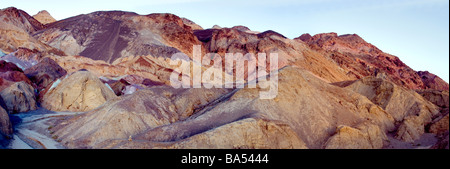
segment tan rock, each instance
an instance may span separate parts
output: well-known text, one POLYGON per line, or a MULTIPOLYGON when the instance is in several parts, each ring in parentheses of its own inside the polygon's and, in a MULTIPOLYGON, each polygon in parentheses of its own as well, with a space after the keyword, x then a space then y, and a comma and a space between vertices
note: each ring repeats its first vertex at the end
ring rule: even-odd
POLYGON ((326 149, 381 149, 385 145, 387 145, 387 137, 385 133, 381 131, 379 127, 372 124, 367 123, 359 125, 356 129, 348 126, 339 126, 337 129, 336 134, 329 139, 326 144, 326 149))
POLYGON ((406 117, 399 127, 395 136, 395 138, 403 141, 412 143, 413 142, 419 138, 425 132, 423 119, 418 116, 413 116, 415 115, 406 117))
POLYGON ((48 91, 43 97, 42 106, 50 110, 55 111, 88 111, 92 110, 105 103, 107 100, 114 99, 116 96, 113 91, 106 86, 94 75, 87 71, 79 71, 74 73, 61 81, 59 84, 54 84, 53 88, 48 91))
POLYGON ((437 106, 441 108, 441 112, 444 113, 443 110, 447 110, 448 112, 449 104, 449 91, 432 90, 428 89, 426 90, 417 90, 417 94, 418 93, 424 98, 437 106))
POLYGON ((431 124, 428 130, 428 132, 433 133, 437 135, 441 135, 449 131, 449 114, 448 114, 443 117, 438 119, 437 119, 433 122, 431 124))
POLYGON ((0 92, 1 97, 4 99, 7 109, 8 113, 15 113, 26 112, 32 110, 36 110, 37 108, 36 99, 35 95, 34 88, 28 84, 22 81, 21 82, 17 82, 5 89, 0 92))
POLYGON ((43 24, 47 24, 52 23, 56 21, 57 20, 53 18, 46 10, 41 10, 43 11, 39 11, 36 15, 33 15, 33 19, 34 18, 39 21, 39 22, 43 24))
POLYGON ((369 76, 344 86, 346 88, 359 93, 365 96, 374 103, 378 105, 388 112, 400 125, 397 132, 396 137, 401 140, 409 142, 412 142, 420 137, 424 132, 424 126, 431 122, 433 117, 439 113, 439 108, 425 99, 420 95, 413 91, 396 85, 382 78, 372 77, 369 76))

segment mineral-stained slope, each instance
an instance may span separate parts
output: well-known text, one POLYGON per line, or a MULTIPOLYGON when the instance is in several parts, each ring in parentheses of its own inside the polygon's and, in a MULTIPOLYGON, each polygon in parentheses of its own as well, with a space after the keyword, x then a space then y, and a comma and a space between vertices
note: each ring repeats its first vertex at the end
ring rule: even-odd
MULTIPOLYGON (((382 133, 394 130, 394 119, 381 108, 359 94, 325 83, 307 71, 289 67, 280 71, 279 93, 275 99, 269 100, 259 100, 259 89, 248 89, 234 90, 215 99, 194 110, 194 113, 183 119, 173 114, 169 116, 167 110, 161 110, 162 116, 158 115, 160 121, 167 118, 174 119, 171 123, 162 123, 156 126, 145 123, 148 127, 144 130, 129 133, 120 137, 102 137, 103 142, 87 142, 88 144, 79 144, 80 140, 95 139, 95 137, 71 136, 72 139, 62 139, 71 147, 80 147, 85 146, 97 148, 109 148, 113 147, 120 148, 210 148, 324 148, 327 141, 335 132, 339 125, 353 126, 370 124, 382 133), (223 133, 229 133, 232 128, 234 134, 221 135, 223 133), (229 143, 225 140, 234 140, 229 143)), ((107 129, 93 126, 89 131, 72 127, 80 132, 89 133, 107 129)), ((69 125, 85 125, 85 119, 73 122, 61 122, 69 125)), ((156 118, 152 110, 142 115, 148 118, 156 118)), ((100 114, 88 113, 82 118, 93 118, 100 114)), ((71 133, 64 127, 54 133, 71 133)), ((383 144, 376 144, 371 148, 382 148, 384 141, 383 144)), ((197 99, 203 97, 188 95, 190 99, 197 99)), ((162 97, 149 93, 149 98, 162 97)), ((116 110, 112 110, 101 114, 113 113, 116 110)), ((88 121, 92 122, 101 118, 97 118, 88 121)), ((105 107, 99 111, 109 110, 105 107)))
POLYGON ((182 52, 191 55, 192 51, 192 45, 201 44, 192 33, 191 27, 185 25, 181 18, 171 14, 163 14, 137 15, 136 13, 117 11, 105 11, 76 16, 49 24, 47 28, 38 32, 33 35, 41 41, 65 52, 69 55, 79 55, 96 60, 102 60, 112 64, 117 59, 123 57, 134 56, 151 55, 157 57, 169 57, 178 52, 182 52))
POLYGON ((424 89, 428 88, 433 89, 448 90, 448 83, 445 82, 426 72, 416 72, 405 64, 397 57, 382 51, 373 45, 367 42, 359 36, 355 34, 341 35, 339 36, 335 33, 325 33, 312 36, 306 33, 295 40, 300 41, 304 41, 312 48, 330 57, 346 71, 348 75, 359 79, 366 76, 375 76, 379 73, 384 73, 387 75, 388 79, 398 85, 411 89, 424 89))

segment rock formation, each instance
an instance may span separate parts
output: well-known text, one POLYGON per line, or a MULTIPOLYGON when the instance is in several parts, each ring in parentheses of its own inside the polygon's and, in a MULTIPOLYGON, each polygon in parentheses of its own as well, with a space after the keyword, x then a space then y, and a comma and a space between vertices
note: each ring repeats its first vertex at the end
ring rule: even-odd
POLYGON ((41 10, 43 11, 39 11, 36 15, 33 15, 33 19, 34 18, 37 20, 41 23, 45 25, 46 24, 52 23, 56 21, 57 20, 53 18, 46 10, 41 10))
POLYGON ((449 114, 446 114, 445 116, 434 120, 429 127, 428 132, 433 133, 437 135, 442 135, 449 132, 449 114))
POLYGON ((25 112, 38 109, 37 108, 37 104, 35 95, 34 88, 28 84, 22 81, 21 82, 17 82, 6 88, 1 91, 0 94, 4 101, 6 105, 6 108, 9 113, 18 113, 25 112))
POLYGON ((7 88, 13 84, 15 82, 12 82, 8 80, 1 78, 0 79, 0 91, 5 90, 3 89, 7 88))
POLYGON ((449 84, 443 80, 439 77, 427 71, 419 71, 418 74, 421 78, 424 84, 426 89, 433 89, 438 90, 449 91, 449 84))
POLYGON ((192 21, 186 18, 181 18, 184 24, 190 27, 191 27, 192 30, 203 30, 203 28, 199 25, 192 21))
POLYGON ((8 114, 4 108, 0 106, 0 140, 3 138, 1 137, 6 138, 11 137, 11 136, 13 133, 12 125, 9 118, 8 114))
POLYGON ((411 89, 423 89, 427 88, 436 89, 448 90, 448 83, 438 79, 434 80, 434 77, 428 78, 423 78, 424 74, 413 70, 401 61, 398 57, 385 53, 376 47, 362 39, 361 37, 355 34, 349 35, 341 35, 339 36, 335 33, 326 33, 322 34, 318 34, 311 37, 309 34, 304 34, 295 40, 306 42, 312 48, 321 51, 326 55, 333 59, 337 63, 350 75, 359 79, 366 76, 375 76, 379 73, 386 73, 390 80, 396 84, 411 89))
POLYGON ((201 89, 175 89, 162 86, 149 89, 140 90, 130 95, 127 95, 120 98, 113 99, 107 102, 100 108, 90 112, 70 119, 61 123, 53 129, 57 130, 55 133, 66 146, 73 148, 80 148, 84 147, 93 148, 98 148, 103 141, 114 139, 126 139, 148 129, 156 128, 156 127, 169 124, 180 120, 184 120, 194 113, 195 109, 220 96, 226 91, 220 89, 200 92, 201 89), (198 92, 188 92, 191 90, 198 92))
POLYGON ((373 77, 369 76, 349 84, 336 84, 359 93, 365 96, 373 102, 381 107, 395 119, 397 123, 401 123, 398 129, 396 137, 404 141, 412 142, 420 137, 425 131, 425 126, 431 122, 434 116, 438 115, 439 111, 438 107, 434 105, 415 92, 394 84, 380 77, 373 77))
POLYGON ((30 68, 25 70, 24 72, 29 79, 34 82, 37 86, 38 91, 40 91, 49 85, 54 81, 59 78, 67 74, 66 70, 65 70, 61 67, 53 60, 49 58, 44 58, 37 64, 30 68))
POLYGON ((42 106, 47 109, 54 111, 74 111, 79 112, 92 110, 103 104, 108 100, 113 99, 116 97, 113 91, 104 84, 95 76, 91 73, 87 71, 78 71, 61 80, 59 83, 54 82, 49 90, 43 97, 42 106))
POLYGON ((388 139, 386 135, 378 126, 371 124, 365 124, 356 127, 358 128, 354 128, 347 126, 339 126, 337 129, 336 134, 329 139, 326 144, 326 149, 380 149, 387 144, 388 139))
POLYGON ((3 60, 0 60, 0 72, 16 71, 23 72, 22 69, 21 69, 18 67, 13 63, 8 62, 3 60))
MULTIPOLYGON (((94 147, 139 148, 322 148, 339 125, 356 126, 360 125, 362 129, 367 129, 369 136, 378 135, 394 130, 394 119, 381 108, 372 103, 366 98, 354 92, 327 84, 307 71, 289 67, 280 71, 279 95, 273 100, 260 100, 258 95, 259 89, 250 89, 234 90, 225 94, 219 94, 217 99, 204 103, 198 103, 199 107, 188 113, 177 107, 178 119, 166 125, 154 125, 138 132, 130 132, 133 141, 128 141, 129 136, 123 134, 119 140, 115 137, 102 137, 104 141, 96 145, 88 144, 94 147), (225 138, 221 133, 227 133, 230 128, 236 129, 225 138), (250 136, 247 130, 254 131, 250 136), (365 124, 374 124, 375 128, 365 124), (307 97, 313 95, 322 97, 307 97), (234 140, 227 142, 223 140, 234 140), (205 145, 200 143, 209 143, 205 145)), ((81 141, 75 138, 61 140, 71 146, 85 143, 81 140, 93 138, 89 137, 79 137, 81 141)), ((78 120, 74 122, 62 122, 66 124, 83 126, 85 120, 78 120)), ((383 145, 384 141, 373 141, 373 148, 378 148, 383 145)), ((88 113, 81 118, 92 119, 96 113, 88 113)), ((55 133, 69 133, 74 131, 63 128, 55 133)), ((188 94, 192 97, 185 97, 178 95, 174 98, 198 98, 188 94)), ((150 118, 154 118, 155 113, 145 114, 150 118)), ((188 104, 175 101, 176 105, 186 105, 188 104)), ((100 111, 109 110, 106 105, 100 111)), ((161 116, 160 120, 167 118, 166 116, 161 116)), ((171 107, 166 105, 160 108, 171 107)), ((171 90, 165 89, 163 93, 171 90)), ((82 133, 94 133, 88 131, 82 133)), ((162 113, 167 112, 164 108, 162 113)))

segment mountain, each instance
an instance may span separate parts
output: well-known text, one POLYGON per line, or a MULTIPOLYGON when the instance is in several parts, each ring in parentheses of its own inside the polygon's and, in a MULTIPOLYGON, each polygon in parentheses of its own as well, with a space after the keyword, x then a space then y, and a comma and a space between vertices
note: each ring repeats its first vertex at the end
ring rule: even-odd
POLYGON ((359 36, 355 34, 349 35, 341 35, 339 36, 335 33, 325 33, 312 36, 308 34, 305 34, 295 39, 297 40, 306 42, 310 47, 319 51, 333 59, 336 63, 346 71, 348 75, 358 79, 370 75, 375 76, 379 73, 386 73, 389 79, 398 85, 413 89, 434 89, 447 90, 449 89, 448 84, 441 79, 432 77, 432 75, 424 75, 424 72, 416 72, 404 63, 397 57, 382 51, 373 45, 367 42, 359 36), (426 76, 430 76, 430 78, 423 78, 426 76))
POLYGON ((140 15, 131 12, 113 11, 104 11, 76 16, 48 24, 46 29, 41 30, 32 35, 33 37, 53 47, 61 50, 70 55, 78 55, 90 58, 94 60, 102 60, 108 63, 112 63, 120 58, 134 56, 143 56, 150 55, 156 57, 163 57, 167 58, 176 53, 182 52, 192 56, 192 45, 200 44, 193 34, 191 27, 184 24, 182 19, 177 16, 170 14, 160 14, 140 15))
MULTIPOLYGON (((18 138, 33 148, 63 147, 68 148, 274 148, 304 149, 309 148, 352 149, 413 148, 448 148, 448 98, 449 84, 430 72, 413 70, 398 57, 385 52, 355 34, 340 35, 336 33, 304 34, 292 40, 273 30, 258 32, 244 26, 203 28, 192 20, 165 13, 142 15, 133 12, 117 11, 101 11, 79 15, 56 21, 45 10, 32 17, 20 9, 11 7, 0 10, 0 94, 0 146, 8 148, 18 146, 10 137, 18 138), (210 63, 222 62, 222 66, 227 62, 224 55, 231 53, 236 61, 245 61, 243 66, 234 65, 231 70, 210 65, 201 65, 201 73, 213 71, 227 77, 236 73, 240 67, 249 70, 244 73, 244 82, 255 82, 258 88, 228 88, 175 88, 171 86, 171 75, 182 71, 171 57, 175 54, 185 54, 184 62, 191 68, 195 51, 205 59, 211 59, 210 63), (278 57, 278 64, 261 69, 249 66, 263 61, 249 57, 264 54, 269 56, 274 52, 278 57), (278 93, 273 99, 259 99, 260 92, 266 91, 265 86, 274 87, 278 93), (264 81, 252 76, 257 72, 264 77, 278 78, 278 81, 264 81), (19 125, 12 124, 9 117, 22 121, 19 125), (8 146, 9 141, 14 143, 8 146)), ((175 77, 191 77, 195 74, 191 69, 175 77)))
POLYGON ((13 7, 0 10, 0 49, 3 51, 8 53, 13 52, 20 47, 24 47, 32 49, 44 50, 48 49, 47 45, 35 39, 30 35, 37 31, 44 28, 44 25, 23 11, 13 7))
POLYGON ((52 23, 56 21, 57 20, 53 18, 48 11, 44 10, 41 11, 40 11, 35 15, 33 15, 33 19, 34 18, 40 22, 41 23, 45 25, 46 24, 52 23))

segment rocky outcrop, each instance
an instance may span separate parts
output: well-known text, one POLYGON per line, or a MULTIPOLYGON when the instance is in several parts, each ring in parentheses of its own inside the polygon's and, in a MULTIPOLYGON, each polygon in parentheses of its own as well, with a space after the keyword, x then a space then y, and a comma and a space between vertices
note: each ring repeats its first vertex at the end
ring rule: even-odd
POLYGON ((8 62, 3 60, 0 60, 0 72, 16 71, 23 72, 22 69, 21 69, 18 67, 13 63, 8 62))
POLYGON ((121 80, 114 82, 110 84, 109 84, 112 89, 117 96, 121 96, 123 93, 121 92, 127 88, 125 87, 131 85, 126 81, 122 79, 121 80))
POLYGON ((418 93, 424 98, 437 106, 441 108, 441 112, 443 113, 448 112, 449 106, 449 91, 430 90, 428 89, 426 90, 417 90, 416 92, 418 93))
POLYGON ((431 89, 445 91, 449 91, 449 84, 443 80, 439 77, 427 71, 420 71, 416 73, 421 77, 422 81, 424 84, 426 89, 431 89))
POLYGON ((49 58, 44 58, 37 64, 30 68, 25 70, 25 72, 24 72, 29 79, 37 85, 38 92, 39 91, 40 91, 49 85, 54 81, 59 78, 67 74, 66 70, 64 69, 60 66, 53 60, 49 58))
POLYGON ((7 87, 9 87, 5 84, 10 84, 6 81, 13 82, 18 82, 23 81, 28 84, 33 86, 34 85, 26 76, 20 68, 13 63, 7 62, 3 60, 0 60, 0 78, 2 82, 2 83, 3 89, 7 87), (4 81, 4 85, 3 83, 4 81))
POLYGON ((433 117, 439 113, 439 109, 434 105, 415 92, 402 87, 398 86, 393 83, 386 80, 381 77, 366 77, 349 84, 341 84, 346 88, 359 93, 365 96, 373 102, 383 108, 386 112, 390 113, 397 123, 400 123, 396 136, 396 138, 409 142, 412 142, 420 137, 425 131, 424 127, 431 122, 433 117))
POLYGON ((12 125, 10 121, 9 116, 5 109, 4 108, 0 106, 0 143, 2 138, 10 138, 13 133, 13 130, 12 125))
POLYGON ((6 105, 6 108, 9 113, 19 113, 37 109, 37 104, 35 95, 34 88, 28 84, 24 82, 16 82, 7 88, 2 90, 0 94, 4 101, 6 105))
POLYGON ((61 80, 59 84, 53 83, 51 88, 43 97, 42 106, 49 110, 56 111, 73 111, 77 112, 88 111, 92 110, 105 103, 107 100, 114 99, 116 96, 113 91, 102 83, 98 78, 88 71, 79 71, 72 74, 66 78, 61 80))
POLYGON ((428 128, 428 132, 433 133, 437 135, 442 135, 449 132, 449 114, 446 114, 446 115, 440 118, 435 119, 430 125, 428 128))
POLYGON ((56 21, 57 20, 53 18, 48 11, 44 10, 41 10, 43 11, 39 11, 36 15, 33 15, 33 19, 34 18, 41 23, 45 25, 46 24, 52 23, 56 21))
POLYGON ((34 84, 32 82, 23 72, 19 71, 9 71, 5 72, 0 72, 0 78, 2 78, 9 81, 14 82, 20 82, 22 81, 32 86, 34 86, 34 84))
POLYGON ((15 51, 10 53, 0 58, 0 60, 4 60, 8 62, 13 63, 20 68, 20 69, 25 70, 29 68, 38 63, 41 58, 42 58, 42 54, 46 54, 38 51, 36 49, 32 50, 31 50, 27 48, 20 47, 15 51))
POLYGON ((388 145, 388 139, 385 133, 376 125, 367 123, 365 124, 360 124, 357 128, 353 128, 349 126, 339 126, 337 129, 336 134, 331 137, 327 142, 325 148, 328 149, 380 149, 384 146, 388 145))
POLYGON ((184 24, 190 27, 191 27, 192 30, 203 30, 203 28, 199 25, 192 21, 186 18, 181 18, 184 24))
POLYGON ((13 84, 15 82, 12 82, 8 80, 6 80, 2 78, 0 78, 0 91, 5 90, 3 89, 7 88, 13 84))

